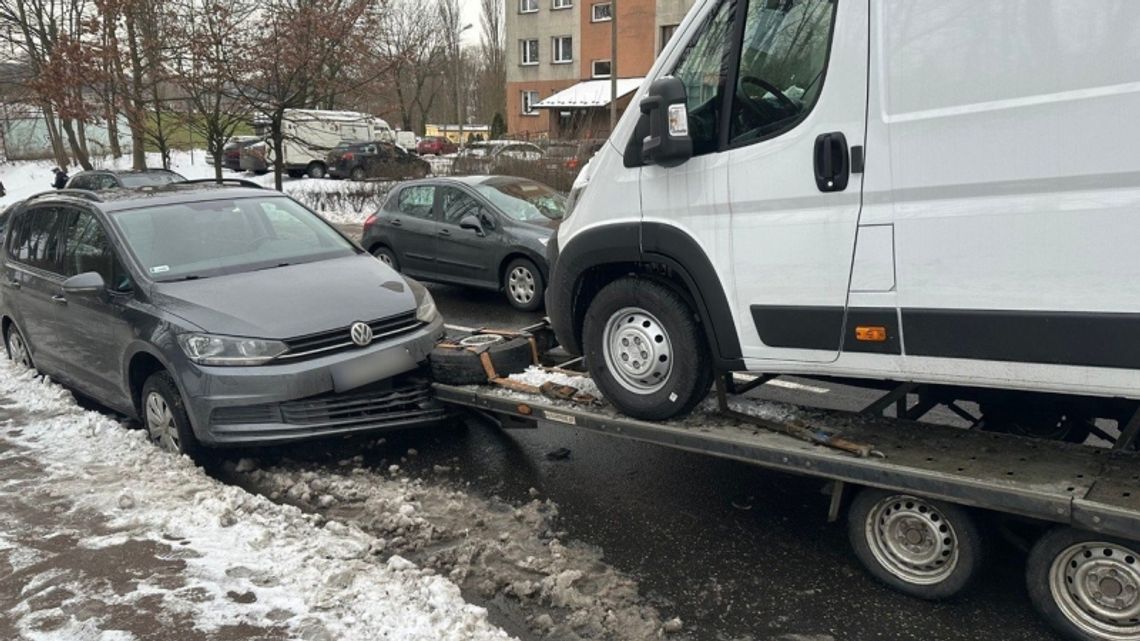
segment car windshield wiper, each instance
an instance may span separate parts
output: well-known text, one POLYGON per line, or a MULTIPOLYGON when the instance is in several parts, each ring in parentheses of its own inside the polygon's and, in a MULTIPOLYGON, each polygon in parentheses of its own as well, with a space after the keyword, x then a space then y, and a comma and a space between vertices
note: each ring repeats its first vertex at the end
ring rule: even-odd
POLYGON ((290 266, 297 263, 287 262, 282 262, 275 264, 269 265, 252 271, 260 271, 290 266))
POLYGON ((203 276, 194 274, 193 274, 167 279, 160 281, 165 283, 172 282, 179 282, 184 281, 197 280, 207 278, 203 276))

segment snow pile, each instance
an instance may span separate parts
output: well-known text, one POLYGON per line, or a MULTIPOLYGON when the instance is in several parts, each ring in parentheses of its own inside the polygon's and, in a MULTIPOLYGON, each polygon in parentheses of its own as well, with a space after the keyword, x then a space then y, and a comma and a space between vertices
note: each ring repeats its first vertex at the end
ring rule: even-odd
MULTIPOLYGON (((663 620, 655 608, 643 604, 635 582, 604 563, 599 549, 573 542, 564 543, 556 528, 557 508, 553 503, 539 499, 537 490, 531 489, 532 501, 518 507, 498 499, 485 500, 442 485, 404 476, 399 464, 380 463, 378 472, 361 467, 362 456, 325 469, 288 461, 262 470, 255 461, 244 459, 233 468, 243 484, 274 499, 293 503, 376 537, 374 546, 441 572, 468 593, 484 599, 511 620, 521 621, 532 631, 563 641, 605 638, 648 641, 680 627, 663 620)), ((455 470, 437 465, 436 475, 448 475, 455 470)))
MULTIPOLYGON (((4 362, 0 364, 0 419, 7 417, 5 431, 0 434, 0 454, 9 473, 35 467, 32 490, 57 504, 50 513, 67 522, 95 524, 90 528, 38 533, 36 541, 64 537, 66 556, 94 550, 109 554, 151 549, 151 565, 177 563, 178 572, 143 571, 118 584, 67 580, 48 564, 39 572, 37 555, 5 555, 13 569, 25 573, 26 584, 9 612, 15 634, 34 639, 133 639, 134 634, 104 627, 115 613, 162 609, 156 621, 181 622, 207 632, 269 630, 263 638, 301 638, 313 641, 395 639, 502 640, 510 637, 487 622, 486 611, 463 601, 456 584, 387 551, 395 546, 355 526, 323 519, 209 478, 188 460, 164 453, 147 442, 142 431, 131 431, 102 414, 81 410, 64 389, 4 362)), ((373 501, 369 507, 389 524, 414 523, 415 516, 400 505, 373 501)), ((34 524, 16 517, 1 527, 0 552, 34 524)), ((4 486, 8 492, 20 492, 9 479, 4 486)), ((125 555, 129 562, 147 554, 125 555)))
POLYGON ((600 399, 601 394, 594 381, 587 375, 574 375, 558 371, 553 371, 537 366, 531 366, 522 373, 511 375, 509 379, 537 387, 549 382, 558 385, 566 385, 576 389, 581 393, 588 394, 600 399))

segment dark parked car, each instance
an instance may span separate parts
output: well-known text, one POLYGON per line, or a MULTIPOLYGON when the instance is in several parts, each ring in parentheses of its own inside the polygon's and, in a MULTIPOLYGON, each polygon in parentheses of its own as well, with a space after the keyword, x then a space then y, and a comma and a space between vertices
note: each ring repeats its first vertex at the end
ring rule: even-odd
POLYGON ((204 446, 274 443, 364 431, 432 424, 443 416, 420 369, 444 328, 428 291, 359 249, 320 217, 278 191, 182 183, 150 191, 52 192, 29 198, 13 210, 0 256, 0 325, 9 357, 139 420, 157 443, 168 449, 195 455, 204 446))
POLYGON ((223 147, 223 164, 226 169, 237 172, 242 171, 241 166, 241 160, 242 150, 247 147, 256 143, 261 142, 261 139, 255 136, 236 137, 223 147))
POLYGON ((349 145, 339 155, 329 167, 329 175, 334 178, 349 178, 353 180, 363 180, 371 178, 403 179, 425 177, 431 173, 430 163, 408 152, 398 145, 386 142, 369 142, 349 145))
POLYGON ((464 148, 455 160, 453 166, 453 172, 459 174, 485 174, 502 173, 498 170, 503 164, 517 162, 533 162, 540 161, 544 155, 543 150, 533 143, 496 140, 492 141, 471 143, 464 148))
POLYGON ((80 189, 92 191, 99 191, 108 189, 150 187, 160 186, 182 181, 186 178, 173 171, 162 169, 147 169, 143 170, 100 170, 82 171, 69 178, 66 189, 80 189))
POLYGON ((453 154, 458 152, 458 147, 455 143, 444 137, 436 136, 425 136, 418 142, 416 151, 420 155, 434 155, 453 154))
POLYGON ((543 162, 552 169, 565 169, 576 174, 597 152, 606 141, 603 139, 589 139, 580 141, 552 142, 547 145, 543 162))
POLYGON ((414 181, 402 184, 393 190, 380 210, 365 221, 361 243, 382 261, 415 278, 466 285, 505 292, 511 305, 524 311, 541 308, 548 270, 544 249, 564 214, 565 198, 547 186, 527 179, 498 176, 468 176, 414 181))

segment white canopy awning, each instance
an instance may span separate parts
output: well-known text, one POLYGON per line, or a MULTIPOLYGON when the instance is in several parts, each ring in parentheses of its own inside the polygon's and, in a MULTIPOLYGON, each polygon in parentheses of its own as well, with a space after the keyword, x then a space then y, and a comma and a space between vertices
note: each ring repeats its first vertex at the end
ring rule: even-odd
MULTIPOLYGON (((533 107, 542 108, 576 108, 603 107, 610 104, 611 92, 611 79, 599 79, 580 82, 537 103, 533 107)), ((644 77, 617 79, 617 97, 620 98, 636 91, 643 81, 644 77)))

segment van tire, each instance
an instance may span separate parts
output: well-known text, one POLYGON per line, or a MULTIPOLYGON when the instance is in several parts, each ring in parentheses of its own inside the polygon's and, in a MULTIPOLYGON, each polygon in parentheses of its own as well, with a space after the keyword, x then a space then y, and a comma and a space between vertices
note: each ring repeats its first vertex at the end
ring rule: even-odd
MULTIPOLYGON (((482 363, 480 355, 466 349, 442 347, 435 347, 428 357, 432 376, 436 382, 453 385, 484 384, 488 382, 488 377, 482 363)), ((487 349, 496 372, 500 377, 520 373, 534 364, 532 347, 528 339, 522 337, 502 341, 493 345, 487 349)))
POLYGON ((646 278, 624 277, 605 286, 590 303, 583 323, 583 349, 590 373, 605 397, 619 410, 632 417, 645 420, 663 420, 687 413, 707 397, 714 375, 708 344, 694 311, 681 295, 661 283, 646 278), (638 355, 645 356, 650 367, 642 379, 636 370, 638 355), (638 352, 615 353, 624 344, 638 352), (622 368, 616 363, 619 357, 634 368, 622 368), (613 342, 617 348, 607 348, 607 341, 613 342), (647 346, 643 351, 636 345, 647 346))
POLYGON ((320 179, 327 177, 327 168, 323 163, 317 162, 311 162, 306 169, 306 174, 309 178, 320 179))

